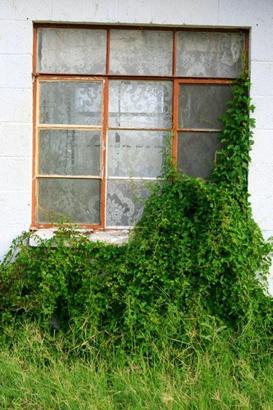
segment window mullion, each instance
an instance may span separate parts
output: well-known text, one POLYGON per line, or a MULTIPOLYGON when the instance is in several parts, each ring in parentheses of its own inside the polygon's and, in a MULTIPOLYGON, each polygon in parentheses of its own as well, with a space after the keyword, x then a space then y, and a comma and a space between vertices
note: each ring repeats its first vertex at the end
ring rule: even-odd
POLYGON ((172 151, 172 155, 174 164, 177 168, 177 158, 178 134, 178 126, 179 100, 179 81, 175 80, 173 82, 173 134, 172 151))
MULTIPOLYGON (((103 94, 103 107, 102 130, 101 137, 102 140, 101 159, 102 168, 101 171, 101 223, 104 229, 106 225, 106 198, 107 192, 106 194, 107 180, 106 182, 107 176, 107 133, 108 129, 109 101, 109 80, 110 79, 106 78, 104 83, 103 94)), ((107 44, 110 43, 108 39, 107 44)), ((107 40, 109 36, 108 34, 107 40)))
POLYGON ((173 51, 172 60, 172 74, 175 78, 176 72, 176 32, 174 29, 173 34, 173 48, 172 53, 173 51))

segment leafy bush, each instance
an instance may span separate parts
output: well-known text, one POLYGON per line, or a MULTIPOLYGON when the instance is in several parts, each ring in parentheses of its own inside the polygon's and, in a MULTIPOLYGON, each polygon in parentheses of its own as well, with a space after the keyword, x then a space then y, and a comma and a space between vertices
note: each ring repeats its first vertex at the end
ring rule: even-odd
POLYGON ((72 230, 62 228, 54 238, 48 241, 42 241, 38 247, 32 248, 27 245, 27 234, 17 240, 1 266, 0 287, 2 296, 0 306, 3 336, 9 343, 14 337, 13 327, 27 320, 37 322, 47 338, 62 338, 67 349, 81 355, 96 349, 107 352, 113 348, 129 352, 140 350, 146 353, 156 352, 166 346, 177 351, 183 347, 192 349, 210 344, 219 333, 247 349, 271 349, 272 314, 273 310, 272 301, 265 293, 264 285, 270 264, 269 253, 272 247, 263 240, 261 232, 253 219, 247 193, 247 176, 254 121, 248 115, 253 109, 248 95, 249 81, 241 78, 233 85, 233 97, 223 118, 223 130, 219 136, 224 148, 217 154, 217 163, 209 181, 178 174, 171 166, 167 171, 164 182, 157 187, 146 204, 142 218, 135 228, 128 243, 120 247, 91 242, 83 236, 72 230))

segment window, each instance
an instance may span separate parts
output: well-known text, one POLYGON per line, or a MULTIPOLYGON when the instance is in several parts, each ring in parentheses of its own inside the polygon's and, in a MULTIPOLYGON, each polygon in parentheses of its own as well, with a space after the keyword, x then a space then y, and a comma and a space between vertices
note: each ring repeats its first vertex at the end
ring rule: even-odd
POLYGON ((35 99, 34 116, 35 120, 33 182, 33 227, 48 227, 57 222, 75 223, 86 228, 122 228, 132 226, 140 217, 145 199, 149 193, 149 185, 160 179, 167 144, 171 142, 174 160, 181 171, 193 176, 207 178, 213 168, 215 153, 219 146, 217 135, 222 127, 218 119, 225 110, 226 101, 231 97, 230 82, 240 74, 247 34, 243 31, 164 29, 123 27, 39 25, 34 28, 34 89, 35 99))

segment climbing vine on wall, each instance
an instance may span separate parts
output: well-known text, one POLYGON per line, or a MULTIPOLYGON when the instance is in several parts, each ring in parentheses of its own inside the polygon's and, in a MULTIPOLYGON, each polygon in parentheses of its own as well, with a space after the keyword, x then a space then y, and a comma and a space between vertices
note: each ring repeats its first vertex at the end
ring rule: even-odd
POLYGON ((248 170, 250 159, 250 151, 253 141, 252 137, 253 135, 252 130, 255 124, 255 120, 250 116, 254 109, 249 96, 250 82, 248 78, 242 77, 235 82, 233 86, 233 99, 228 104, 226 112, 222 119, 223 125, 223 129, 220 135, 220 140, 223 145, 223 149, 217 154, 217 163, 212 176, 213 181, 219 185, 221 189, 228 189, 233 196, 239 198, 243 195, 247 194, 247 184, 248 170))
POLYGON ((200 344, 210 342, 212 329, 216 328, 234 335, 246 334, 246 329, 265 343, 271 332, 272 324, 272 303, 263 286, 270 264, 269 253, 272 247, 264 241, 260 230, 253 219, 247 192, 247 180, 254 121, 249 114, 254 110, 249 97, 249 79, 241 78, 233 84, 233 97, 222 120, 223 128, 220 137, 223 147, 217 155, 217 161, 211 177, 208 181, 177 173, 172 166, 166 170, 164 182, 155 189, 145 206, 143 216, 133 231, 128 244, 119 247, 100 243, 93 243, 73 230, 62 228, 53 239, 41 242, 37 248, 28 247, 25 236, 18 239, 2 264, 0 270, 0 286, 1 292, 0 311, 4 338, 8 338, 10 326, 26 320, 36 322, 46 334, 56 337, 64 335, 68 347, 76 344, 80 353, 90 347, 101 350, 103 346, 119 346, 128 351, 141 348, 148 352, 155 345, 187 346, 190 340, 200 344))

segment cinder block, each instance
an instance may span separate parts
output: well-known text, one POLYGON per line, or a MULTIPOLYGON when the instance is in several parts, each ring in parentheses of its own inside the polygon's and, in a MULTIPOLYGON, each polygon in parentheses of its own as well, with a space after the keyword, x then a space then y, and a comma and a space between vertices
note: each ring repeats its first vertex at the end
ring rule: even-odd
POLYGON ((32 151, 32 124, 5 123, 1 122, 0 125, 0 148, 1 146, 0 155, 0 162, 3 157, 31 157, 32 151))
MULTIPOLYGON (((24 20, 20 21, 16 20, 12 20, 8 21, 0 19, 0 54, 32 54, 33 47, 32 43, 33 35, 33 30, 32 21, 28 20, 28 21, 24 20)), ((13 3, 10 0, 9 3, 13 3)))
MULTIPOLYGON (((120 0, 116 0, 116 6, 115 13, 117 20, 121 23, 126 23, 126 21, 130 22, 133 24, 137 24, 141 22, 145 24, 158 24, 162 17, 158 19, 157 11, 157 7, 161 7, 162 3, 158 1, 156 9, 154 8, 152 0, 148 2, 144 0, 140 0, 137 2, 130 0, 125 4, 120 0)), ((101 15, 103 11, 102 9, 98 9, 101 15)))
MULTIPOLYGON (((164 0, 160 1, 156 0, 151 0, 151 21, 155 24, 181 25, 204 26, 216 26, 218 22, 218 0, 206 0, 208 1, 198 0, 194 1, 190 0, 184 0, 168 1, 164 0)), ((135 9, 138 10, 137 2, 132 1, 135 9)), ((123 2, 120 0, 119 3, 121 8, 123 2)), ((145 7, 144 5, 142 13, 144 14, 146 5, 145 7)))
POLYGON ((1 191, 6 191, 29 192, 31 191, 32 173, 31 167, 32 163, 31 158, 1 158, 0 161, 1 165, 0 180, 0 187, 1 191))
MULTIPOLYGON (((273 62, 273 21, 272 16, 273 18, 273 11, 268 15, 271 21, 267 24, 254 23, 251 30, 251 36, 250 53, 252 61, 266 61, 273 62)), ((267 3, 271 3, 273 7, 273 3, 271 0, 267 3)), ((259 3, 256 4, 260 11, 259 3)), ((255 12, 260 13, 254 8, 253 8, 255 12)))
POLYGON ((72 0, 66 0, 66 7, 63 7, 63 2, 53 2, 52 11, 52 19, 56 21, 70 21, 73 14, 73 22, 116 23, 135 24, 156 24, 183 25, 187 24, 192 25, 217 25, 217 0, 212 0, 204 2, 203 0, 175 0, 171 2, 167 2, 164 0, 152 0, 148 1, 140 0, 127 0, 126 2, 122 0, 99 0, 92 2, 85 0, 81 0, 81 8, 72 0))
MULTIPOLYGON (((35 20, 51 20, 52 3, 56 0, 1 0, 1 6, 0 19, 14 19, 18 20, 22 19, 35 20)), ((61 3, 64 8, 66 7, 66 0, 58 0, 58 3, 61 3)), ((81 4, 77 3, 79 9, 81 4)))
POLYGON ((255 0, 219 0, 219 18, 218 23, 221 25, 246 26, 258 25, 268 24, 272 24, 273 4, 271 0, 259 0, 258 2, 255 0))
MULTIPOLYGON (((254 137, 254 145, 252 146, 251 153, 251 160, 253 165, 257 164, 258 165, 261 163, 272 163, 273 161, 272 153, 273 151, 273 130, 265 130, 257 129, 259 130, 255 130, 254 137)), ((255 178, 255 174, 253 177, 255 178)))
MULTIPOLYGON (((88 23, 110 23, 118 23, 121 17, 116 14, 117 10, 117 6, 118 0, 97 0, 93 1, 83 0, 80 1, 80 5, 73 0, 66 0, 65 4, 61 1, 52 1, 52 12, 51 19, 57 21, 70 21, 88 23)), ((120 14, 124 14, 124 10, 128 9, 128 4, 130 1, 126 2, 123 2, 123 9, 120 14)))
POLYGON ((26 89, 0 88, 0 98, 1 104, 0 117, 0 121, 6 122, 23 123, 30 123, 32 120, 32 88, 26 89))
POLYGON ((0 216, 0 225, 23 224, 30 225, 31 217, 31 192, 26 192, 8 191, 6 192, 0 191, 0 207, 1 211, 0 216))
POLYGON ((251 84, 252 82, 251 90, 251 94, 258 96, 273 96, 273 62, 263 62, 251 61, 251 84))
POLYGON ((273 195, 273 158, 271 163, 257 162, 251 164, 249 170, 249 175, 248 182, 249 190, 250 194, 257 195, 265 195, 269 193, 273 195))
POLYGON ((267 230, 265 231, 273 230, 273 193, 269 192, 261 194, 256 194, 254 191, 250 198, 250 201, 252 208, 254 218, 262 230, 267 230))
POLYGON ((254 116, 256 120, 256 128, 259 129, 273 129, 273 96, 257 96, 252 95, 252 100, 255 107, 255 114, 254 116))
POLYGON ((32 57, 30 54, 26 55, 0 55, 0 88, 4 87, 11 88, 28 88, 32 87, 32 57))

